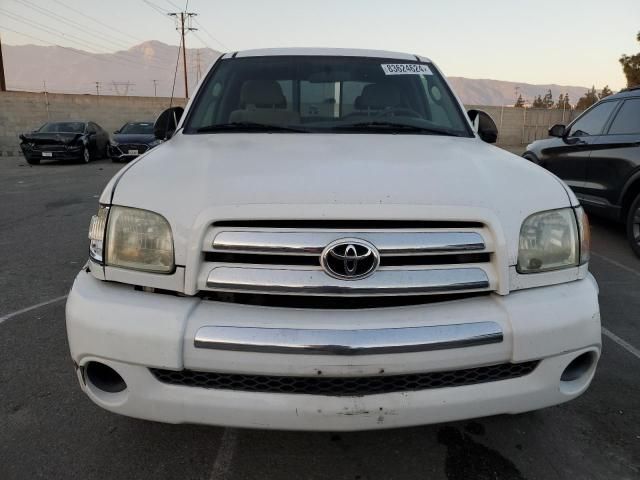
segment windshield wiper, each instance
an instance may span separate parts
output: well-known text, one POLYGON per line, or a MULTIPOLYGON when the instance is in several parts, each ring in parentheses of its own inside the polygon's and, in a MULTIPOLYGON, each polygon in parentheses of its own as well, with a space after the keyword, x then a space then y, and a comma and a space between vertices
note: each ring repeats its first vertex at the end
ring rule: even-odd
POLYGON ((253 132, 292 132, 305 133, 309 131, 301 128, 279 125, 257 123, 255 122, 230 122, 232 123, 218 124, 214 124, 196 129, 196 132, 201 133, 230 131, 253 132))
POLYGON ((408 133, 419 133, 452 136, 460 136, 460 134, 448 130, 442 129, 416 126, 414 125, 391 122, 375 121, 370 122, 363 122, 351 124, 339 125, 333 127, 334 129, 339 130, 368 131, 385 131, 391 133, 407 132, 408 133))

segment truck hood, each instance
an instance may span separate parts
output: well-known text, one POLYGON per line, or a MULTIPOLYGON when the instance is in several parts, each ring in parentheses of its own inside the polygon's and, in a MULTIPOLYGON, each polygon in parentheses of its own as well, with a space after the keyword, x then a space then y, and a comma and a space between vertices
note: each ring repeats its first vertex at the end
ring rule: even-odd
POLYGON ((539 211, 570 206, 571 199, 562 183, 550 173, 522 158, 473 138, 419 135, 367 134, 250 134, 226 134, 178 135, 141 157, 113 179, 102 194, 101 202, 148 209, 164 215, 172 225, 178 265, 193 238, 213 221, 268 218, 277 219, 418 219, 422 220, 443 219, 487 222, 509 247, 509 260, 515 262, 520 225, 528 215, 539 211))

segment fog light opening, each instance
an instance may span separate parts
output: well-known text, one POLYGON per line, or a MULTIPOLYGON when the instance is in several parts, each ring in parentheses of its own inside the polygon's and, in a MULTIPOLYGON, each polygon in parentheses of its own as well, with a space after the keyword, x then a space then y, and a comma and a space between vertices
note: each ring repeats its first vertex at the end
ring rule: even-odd
POLYGON ((126 383, 122 377, 112 368, 102 363, 91 361, 84 366, 86 380, 92 384, 96 388, 101 391, 109 393, 118 393, 124 391, 127 387, 126 383))
POLYGON ((596 360, 596 356, 595 352, 591 351, 582 354, 572 360, 562 373, 561 378, 561 382, 574 382, 589 373, 596 360))

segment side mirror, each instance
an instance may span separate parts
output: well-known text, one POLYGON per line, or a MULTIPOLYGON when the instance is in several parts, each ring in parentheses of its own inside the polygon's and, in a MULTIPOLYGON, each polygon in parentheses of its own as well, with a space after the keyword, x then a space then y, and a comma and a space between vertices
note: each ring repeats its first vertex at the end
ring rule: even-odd
POLYGON ((566 128, 565 125, 561 124, 556 124, 549 128, 548 132, 549 136, 554 137, 564 137, 568 133, 566 128))
POLYGON ((472 123, 475 130, 482 140, 488 143, 496 143, 498 135, 498 130, 494 121, 486 112, 478 110, 469 110, 467 113, 472 123))
POLYGON ((181 117, 185 110, 181 107, 173 107, 163 111, 156 120, 154 124, 154 135, 156 139, 163 140, 168 140, 174 133, 181 117))
POLYGON ((115 134, 119 134, 120 132, 120 130, 116 130, 112 133, 115 134))

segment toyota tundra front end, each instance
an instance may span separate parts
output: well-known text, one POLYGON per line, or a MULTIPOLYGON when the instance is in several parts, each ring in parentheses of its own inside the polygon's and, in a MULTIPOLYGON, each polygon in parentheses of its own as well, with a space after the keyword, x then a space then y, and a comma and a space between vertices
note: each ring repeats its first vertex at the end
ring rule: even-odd
POLYGON ((159 139, 171 138, 123 168, 106 187, 90 227, 89 261, 76 279, 67 302, 67 336, 81 387, 97 405, 113 412, 156 421, 297 430, 358 430, 408 426, 533 410, 565 402, 585 392, 593 378, 601 348, 598 288, 588 271, 589 231, 587 219, 574 196, 562 182, 541 168, 486 143, 495 141, 495 124, 481 111, 465 112, 436 66, 424 57, 392 52, 331 49, 250 50, 223 55, 210 69, 184 113, 172 108, 159 118, 155 128, 159 139))

